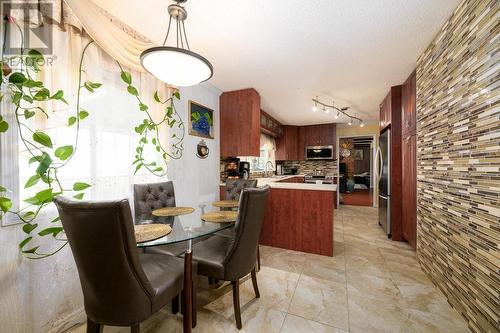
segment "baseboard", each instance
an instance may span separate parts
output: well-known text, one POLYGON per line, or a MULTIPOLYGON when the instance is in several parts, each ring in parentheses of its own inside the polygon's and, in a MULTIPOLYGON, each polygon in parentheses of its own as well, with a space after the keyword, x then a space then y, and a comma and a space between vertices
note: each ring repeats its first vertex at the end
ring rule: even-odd
POLYGON ((83 307, 78 309, 77 309, 68 315, 56 321, 52 327, 46 333, 60 333, 65 332, 74 327, 86 322, 86 315, 83 307))

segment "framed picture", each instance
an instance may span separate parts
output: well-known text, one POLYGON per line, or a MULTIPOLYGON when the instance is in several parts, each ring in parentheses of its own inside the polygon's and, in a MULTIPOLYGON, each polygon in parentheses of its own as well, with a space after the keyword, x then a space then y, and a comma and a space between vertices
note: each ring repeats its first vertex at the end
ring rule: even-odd
POLYGON ((195 136, 212 139, 214 138, 214 117, 213 119, 214 112, 213 110, 191 100, 189 102, 189 134, 195 136))
POLYGON ((363 154, 363 150, 361 149, 356 149, 354 152, 355 161, 356 160, 363 160, 364 158, 363 154))

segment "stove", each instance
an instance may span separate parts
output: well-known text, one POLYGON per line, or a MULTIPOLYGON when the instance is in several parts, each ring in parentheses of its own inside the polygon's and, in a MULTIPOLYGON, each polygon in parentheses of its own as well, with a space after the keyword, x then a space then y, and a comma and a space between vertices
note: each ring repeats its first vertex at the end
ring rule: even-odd
POLYGON ((316 184, 318 183, 323 184, 334 184, 334 176, 326 175, 306 175, 305 178, 305 183, 309 183, 316 184))

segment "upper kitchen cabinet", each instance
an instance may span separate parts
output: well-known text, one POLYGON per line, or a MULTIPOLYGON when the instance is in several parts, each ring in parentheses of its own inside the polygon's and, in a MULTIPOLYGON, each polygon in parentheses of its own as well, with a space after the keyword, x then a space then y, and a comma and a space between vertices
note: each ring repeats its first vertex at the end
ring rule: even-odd
POLYGON ((416 129, 416 71, 413 71, 403 85, 402 90, 402 113, 402 130, 403 134, 410 134, 415 133, 416 129))
POLYGON ((282 124, 268 114, 266 112, 261 110, 260 119, 260 131, 270 136, 275 138, 280 137, 283 133, 283 128, 282 124))
POLYGON ((230 156, 260 156, 260 128, 261 102, 259 93, 252 88, 228 92, 224 92, 220 97, 220 154, 225 157, 230 156))
POLYGON ((283 128, 283 134, 280 138, 276 139, 276 145, 275 160, 299 160, 298 137, 299 128, 296 126, 289 126, 285 125, 283 128))
POLYGON ((335 145, 335 136, 336 126, 335 122, 330 124, 326 124, 306 126, 302 126, 300 129, 300 134, 301 140, 305 146, 318 146, 335 145))
POLYGON ((387 127, 394 123, 396 127, 400 130, 399 128, 401 120, 401 102, 402 86, 395 86, 391 88, 391 89, 379 106, 380 110, 379 119, 381 132, 387 127))

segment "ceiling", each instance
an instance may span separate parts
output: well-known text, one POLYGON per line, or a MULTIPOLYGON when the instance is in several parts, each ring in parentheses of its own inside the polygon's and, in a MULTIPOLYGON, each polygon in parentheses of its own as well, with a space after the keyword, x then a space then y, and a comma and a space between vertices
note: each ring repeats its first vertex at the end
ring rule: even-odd
MULTIPOLYGON (((336 106, 349 106, 351 112, 366 121, 378 120, 378 106, 391 86, 401 84, 414 68, 417 59, 431 41, 458 4, 459 0, 327 0, 306 1, 302 0, 277 0, 273 1, 253 0, 190 0, 184 4, 188 12, 186 29, 191 49, 207 58, 214 65, 214 75, 209 82, 224 91, 253 87, 261 94, 263 109, 285 124, 302 125, 335 121, 332 113, 312 112, 312 98, 318 96, 321 101, 329 103, 334 100, 336 106)), ((102 7, 160 45, 165 35, 168 21, 167 7, 172 1, 162 0, 127 1, 125 6, 123 0, 94 0, 102 7)), ((342 116, 338 121, 347 122, 342 116)))

